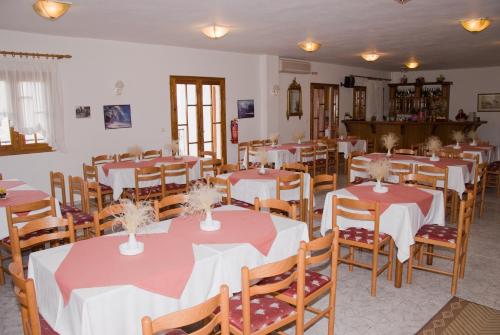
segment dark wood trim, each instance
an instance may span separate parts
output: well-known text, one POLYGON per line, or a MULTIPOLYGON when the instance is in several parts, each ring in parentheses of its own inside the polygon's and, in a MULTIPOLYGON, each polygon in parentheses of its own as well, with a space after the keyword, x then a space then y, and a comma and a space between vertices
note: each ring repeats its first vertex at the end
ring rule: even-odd
POLYGON ((50 152, 54 151, 53 148, 46 143, 26 143, 25 136, 11 128, 10 129, 11 144, 9 145, 0 146, 0 156, 19 155, 24 154, 41 153, 46 152, 50 152))

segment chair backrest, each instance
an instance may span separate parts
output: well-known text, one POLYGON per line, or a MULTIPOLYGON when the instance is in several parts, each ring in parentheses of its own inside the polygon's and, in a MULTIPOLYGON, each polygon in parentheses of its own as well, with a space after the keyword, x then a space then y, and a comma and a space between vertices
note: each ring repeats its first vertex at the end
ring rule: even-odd
POLYGON ((238 163, 240 167, 243 167, 245 165, 245 161, 248 162, 248 156, 249 142, 239 142, 238 145, 238 163))
POLYGON ((125 152, 127 153, 124 153, 118 154, 117 160, 120 162, 129 161, 134 161, 140 157, 136 154, 125 152))
POLYGON ((143 187, 144 183, 149 183, 157 180, 157 185, 161 185, 161 188, 164 189, 164 181, 162 171, 162 167, 150 166, 146 167, 135 168, 135 197, 136 201, 150 198, 150 194, 141 195, 140 188, 143 187))
POLYGON ((327 158, 328 156, 328 147, 327 145, 322 143, 319 143, 314 146, 315 152, 314 150, 314 155, 315 159, 327 158))
MULTIPOLYGON (((337 189, 337 174, 331 174, 333 175, 327 174, 317 175, 311 180, 312 184, 310 188, 311 190, 311 195, 314 195, 315 193, 324 192, 328 192, 333 191, 337 189)), ((312 199, 312 197, 309 198, 312 199)))
POLYGON ((90 182, 99 182, 98 170, 96 166, 94 165, 88 165, 84 163, 83 164, 83 176, 85 181, 90 182))
POLYGON ((249 145, 255 147, 259 147, 264 145, 264 141, 262 140, 254 140, 250 141, 249 145))
POLYGON ((61 172, 54 171, 50 171, 51 196, 55 198, 55 199, 59 199, 57 196, 57 192, 59 189, 60 195, 60 203, 65 206, 67 205, 66 190, 65 177, 63 173, 61 172))
POLYGON ((296 162, 297 163, 283 163, 281 167, 282 170, 284 170, 296 172, 308 173, 308 166, 304 164, 296 162))
POLYGON ((286 201, 277 199, 270 199, 260 200, 259 198, 255 198, 254 203, 255 210, 260 211, 263 209, 267 209, 271 214, 290 218, 296 221, 296 215, 297 213, 295 204, 291 204, 286 201))
POLYGON ((76 177, 70 176, 68 178, 68 183, 70 199, 70 207, 78 208, 76 200, 76 196, 80 198, 80 209, 85 213, 89 213, 89 206, 88 199, 89 199, 87 183, 82 178, 77 176, 76 177))
POLYGON ((170 219, 179 216, 184 213, 186 209, 184 205, 187 201, 187 194, 173 194, 162 198, 160 201, 156 200, 154 202, 155 219, 159 221, 170 219))
POLYGON ((99 211, 95 211, 93 215, 94 219, 94 228, 96 236, 101 236, 107 230, 112 230, 116 220, 119 215, 123 214, 124 209, 123 205, 119 204, 114 204, 106 207, 99 211))
POLYGON ((46 199, 23 204, 8 206, 6 209, 7 220, 9 228, 9 230, 14 226, 20 223, 24 223, 40 219, 45 217, 56 216, 55 198, 51 197, 50 199, 46 199))
POLYGON ((145 151, 141 154, 141 158, 144 159, 151 159, 161 157, 163 156, 163 152, 160 148, 160 150, 149 150, 145 151))
POLYGON ((231 172, 235 172, 240 170, 240 166, 237 164, 223 164, 217 168, 217 174, 222 174, 231 172))
POLYGON ((300 153, 299 162, 304 163, 312 161, 314 161, 314 157, 315 153, 314 151, 314 147, 310 146, 312 147, 304 147, 300 149, 300 153))
POLYGON ((368 174, 368 167, 369 161, 357 156, 352 156, 352 154, 348 156, 347 165, 348 166, 347 173, 347 181, 349 185, 351 181, 351 175, 352 171, 359 172, 362 174, 368 174))
POLYGON ((214 159, 216 159, 216 153, 212 151, 199 151, 198 153, 198 157, 214 159))
POLYGON ((440 149, 439 155, 440 157, 449 158, 460 158, 461 154, 461 151, 458 149, 453 148, 449 147, 444 147, 440 149))
POLYGON ((479 153, 469 152, 461 152, 459 156, 459 158, 470 161, 474 161, 477 164, 479 164, 480 159, 480 155, 479 153))
POLYGON ((416 173, 417 174, 411 173, 413 174, 406 174, 400 175, 400 183, 402 184, 406 184, 409 186, 414 186, 418 188, 431 189, 436 189, 437 179, 435 176, 416 173))
POLYGON ((476 163, 475 166, 474 178, 473 183, 473 192, 476 197, 477 195, 478 190, 485 191, 487 180, 487 173, 488 163, 476 163))
POLYGON ((339 198, 334 195, 333 200, 332 228, 338 227, 337 223, 339 218, 344 218, 350 220, 358 220, 373 223, 373 229, 374 233, 373 240, 374 248, 377 249, 379 241, 380 208, 379 203, 345 198, 339 198))
POLYGON ((11 241, 12 258, 17 263, 22 264, 22 251, 38 245, 42 246, 50 242, 63 242, 68 241, 71 243, 75 243, 75 234, 72 215, 68 213, 66 218, 50 216, 30 221, 23 225, 14 225, 13 227, 9 227, 9 233, 11 241))
POLYGON ((303 204, 304 200, 304 173, 296 173, 286 176, 278 176, 276 179, 276 199, 281 199, 281 193, 284 191, 295 190, 296 188, 299 193, 299 202, 300 210, 302 211, 303 204))
POLYGON ((215 334, 215 328, 220 325, 220 331, 216 334, 225 335, 229 335, 229 291, 227 285, 222 285, 219 294, 198 305, 194 306, 190 308, 174 312, 157 318, 153 320, 149 317, 142 318, 142 335, 149 335, 158 334, 159 332, 177 329, 195 324, 195 323, 202 324, 202 328, 197 328, 196 332, 191 334, 204 335, 215 334))
POLYGON ((402 155, 406 155, 415 156, 418 154, 417 150, 411 149, 399 148, 394 150, 394 154, 402 155))
POLYGON ((222 199, 225 203, 227 205, 231 205, 231 184, 229 178, 223 179, 225 178, 209 177, 208 180, 208 184, 222 194, 223 199, 222 199))
POLYGON ((163 196, 170 194, 180 193, 188 191, 190 181, 189 178, 189 168, 188 163, 174 163, 176 164, 161 165, 161 176, 162 174, 164 188, 162 192, 163 196), (170 191, 168 185, 175 182, 171 178, 183 178, 183 183, 176 182, 174 183, 183 186, 179 186, 170 191))
POLYGON ((464 231, 465 235, 465 244, 469 243, 468 242, 468 236, 470 232, 470 227, 472 223, 474 214, 474 205, 475 195, 471 196, 467 196, 467 200, 462 200, 460 201, 458 221, 457 228, 457 238, 456 245, 460 247, 463 242, 462 239, 464 231))
MULTIPOLYGON (((432 175, 436 177, 437 182, 441 181, 443 183, 443 187, 444 195, 447 196, 448 192, 448 167, 443 168, 434 166, 424 165, 419 165, 417 164, 415 168, 415 172, 418 174, 432 175)), ((440 187, 439 185, 436 186, 440 187)))
POLYGON ((390 166, 389 173, 391 175, 398 176, 398 182, 400 182, 402 176, 406 174, 410 174, 412 173, 414 168, 412 163, 392 162, 390 162, 390 166))
POLYGON ((23 329, 23 334, 36 335, 41 335, 41 331, 39 314, 37 306, 36 294, 33 279, 25 279, 22 264, 16 263, 9 263, 9 272, 11 276, 14 287, 14 292, 19 304, 23 329))
POLYGON ((88 199, 87 203, 89 206, 89 211, 90 209, 91 199, 95 199, 96 203, 97 211, 101 211, 103 207, 102 199, 102 192, 100 184, 97 182, 86 182, 87 184, 87 193, 88 199))
POLYGON ((211 159, 200 160, 200 174, 202 178, 204 178, 208 176, 215 176, 217 173, 217 168, 222 165, 222 160, 213 158, 211 159))
POLYGON ((116 155, 100 155, 96 156, 93 156, 92 159, 92 165, 100 165, 108 163, 116 162, 117 158, 116 159, 116 155))

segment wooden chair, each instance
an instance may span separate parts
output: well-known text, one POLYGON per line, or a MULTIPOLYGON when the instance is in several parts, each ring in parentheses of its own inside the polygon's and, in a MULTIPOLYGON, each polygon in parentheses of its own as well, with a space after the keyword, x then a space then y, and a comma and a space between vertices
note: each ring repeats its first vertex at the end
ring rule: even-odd
POLYGON ((124 153, 118 154, 117 158, 118 162, 133 161, 134 161, 140 158, 138 155, 126 152, 127 153, 124 153))
POLYGON ((73 244, 75 241, 75 233, 72 216, 69 213, 67 218, 61 218, 53 216, 44 217, 29 221, 22 226, 18 224, 9 227, 9 232, 11 243, 13 262, 23 265, 22 252, 38 246, 45 246, 49 241, 51 245, 68 242, 73 244))
MULTIPOLYGON (((84 163, 83 166, 83 174, 84 180, 88 183, 97 183, 100 187, 101 199, 101 203, 111 203, 113 200, 113 191, 112 187, 99 183, 99 177, 98 170, 96 165, 88 165, 84 163)), ((95 195, 92 193, 91 197, 95 195)))
POLYGON ((487 170, 487 187, 492 187, 496 189, 496 196, 500 198, 500 161, 496 161, 494 162, 489 164, 487 170))
POLYGON ((55 171, 50 171, 50 176, 51 196, 59 201, 61 213, 64 217, 68 213, 73 211, 73 209, 67 205, 67 200, 66 185, 64 173, 55 171), (58 196, 57 192, 59 194, 59 198, 58 196))
POLYGON ((161 198, 165 187, 164 185, 164 181, 161 167, 150 166, 152 167, 147 167, 135 168, 135 188, 125 188, 123 191, 123 196, 137 202, 145 200, 152 200, 161 198), (144 183, 155 184, 155 186, 144 186, 143 187, 144 183))
POLYGON ((397 176, 398 178, 398 184, 401 180, 401 177, 405 175, 413 173, 414 167, 413 169, 413 164, 409 163, 390 162, 389 176, 397 176))
POLYGON ((275 199, 270 199, 260 200, 259 198, 255 198, 254 206, 256 211, 260 211, 263 209, 267 209, 271 214, 290 218, 296 220, 297 211, 296 209, 296 205, 283 200, 275 199))
POLYGON ((43 317, 39 314, 37 304, 36 293, 33 279, 25 279, 23 268, 21 264, 11 263, 8 268, 11 276, 14 287, 14 292, 18 301, 21 314, 21 318, 23 329, 23 334, 28 335, 58 335, 50 326, 43 317))
POLYGON ((168 195, 175 194, 183 193, 187 193, 189 189, 190 182, 189 177, 189 168, 188 163, 177 163, 175 164, 161 165, 162 190, 161 192, 162 198, 168 195), (179 183, 172 180, 170 180, 174 178, 179 179, 183 179, 183 182, 179 183))
POLYGON ((329 192, 333 191, 337 189, 337 176, 335 173, 331 175, 328 174, 318 175, 313 178, 310 183, 309 208, 309 222, 308 220, 309 236, 310 240, 314 240, 314 232, 320 229, 320 227, 315 227, 314 224, 316 219, 321 220, 323 213, 323 208, 315 208, 314 203, 314 199, 316 194, 329 192))
POLYGON ((189 334, 180 329, 183 327, 191 326, 197 324, 196 331, 190 332, 190 334, 201 335, 217 334, 224 335, 229 335, 229 291, 227 285, 222 285, 219 294, 198 305, 194 306, 190 308, 174 312, 157 318, 153 320, 149 317, 142 317, 142 335, 150 335, 162 333, 167 335, 173 332, 176 334, 189 334), (221 331, 216 331, 219 326, 221 331))
POLYGON ((460 202, 458 223, 456 227, 433 225, 435 224, 424 225, 417 233, 415 237, 416 244, 412 245, 410 249, 410 257, 408 262, 407 283, 410 284, 412 279, 413 269, 418 269, 449 276, 452 278, 451 291, 452 296, 456 294, 458 279, 464 277, 470 227, 473 215, 474 197, 470 195, 467 199, 460 202), (447 271, 443 269, 439 269, 434 266, 423 265, 423 256, 425 255, 449 260, 453 262, 453 267, 452 271, 447 271), (446 249, 453 251, 453 256, 435 253, 434 248, 428 248, 424 251, 424 246, 436 246, 446 249), (418 259, 417 264, 413 261, 416 255, 418 259))
POLYGON ((164 156, 163 155, 163 153, 161 149, 159 150, 149 150, 145 151, 141 154, 141 158, 144 159, 152 159, 160 157, 164 156))
POLYGON ((93 215, 94 221, 93 219, 94 225, 94 232, 95 236, 99 236, 103 235, 107 232, 112 232, 114 227, 117 216, 123 214, 124 209, 123 205, 119 204, 115 204, 107 206, 100 211, 95 211, 93 215))
POLYGON ((299 249, 298 255, 289 257, 280 261, 264 265, 251 269, 245 266, 242 269, 242 291, 229 299, 230 322, 230 333, 237 335, 262 335, 272 333, 292 323, 296 325, 295 334, 303 334, 304 320, 304 303, 305 253, 304 249, 299 249), (296 281, 297 293, 296 308, 271 295, 287 288, 296 281), (265 278, 278 276, 282 277, 271 284, 260 284, 259 281, 265 278))
MULTIPOLYGON (((368 176, 368 167, 369 161, 364 159, 360 157, 349 155, 347 163, 347 183, 348 185, 352 183, 353 178, 351 178, 351 175, 353 171, 357 172, 365 176, 368 176)), ((368 178, 366 177, 361 177, 364 178, 368 178)))
POLYGON ((484 163, 477 163, 475 166, 474 180, 472 184, 466 184, 466 187, 469 192, 466 194, 470 195, 471 193, 474 197, 473 214, 472 219, 472 223, 474 223, 475 216, 476 212, 476 204, 479 199, 479 217, 482 217, 484 211, 486 184, 487 186, 487 170, 488 164, 484 163))
MULTIPOLYGON (((305 290, 304 305, 304 309, 315 315, 304 324, 304 332, 325 316, 328 320, 328 334, 333 335, 334 331, 335 309, 338 258, 339 252, 339 230, 337 226, 331 233, 307 243, 302 240, 300 248, 304 250, 304 261, 306 269, 304 279, 305 290), (321 310, 312 306, 318 301, 318 299, 327 294, 329 295, 329 302, 325 308, 321 310), (330 266, 330 276, 324 275, 313 270, 313 268, 325 267, 330 266)), ((292 305, 297 305, 297 299, 295 298, 297 293, 297 286, 293 284, 276 296, 279 299, 292 305)), ((274 282, 276 280, 273 276, 272 280, 266 279, 266 283, 274 282)))
MULTIPOLYGON (((53 196, 52 198, 19 205, 14 205, 6 207, 6 212, 8 228, 10 232, 14 226, 18 224, 22 225, 31 221, 47 217, 56 217, 56 212, 55 199, 53 196)), ((10 237, 0 240, 0 284, 2 285, 5 283, 4 278, 4 272, 7 272, 7 266, 4 267, 4 261, 9 260, 12 255, 12 242, 10 237)))
POLYGON ((70 202, 70 206, 73 208, 78 209, 78 211, 72 212, 73 222, 75 230, 82 230, 84 239, 89 237, 89 228, 93 228, 93 216, 88 213, 90 213, 88 185, 81 177, 77 177, 69 176, 68 181, 69 186, 70 202), (80 203, 76 202, 76 197, 79 197, 80 203))
POLYGON ((276 179, 276 199, 282 200, 282 192, 296 190, 299 194, 299 200, 293 200, 287 201, 292 205, 296 205, 299 212, 299 220, 304 221, 306 220, 306 216, 307 202, 304 198, 304 173, 295 173, 288 176, 278 176, 276 179))
POLYGON ((323 173, 327 174, 328 172, 329 160, 328 162, 329 155, 328 146, 320 143, 314 147, 314 165, 313 176, 314 176, 318 173, 323 173))
POLYGON ((223 201, 225 205, 231 205, 231 184, 229 178, 224 179, 224 178, 213 177, 209 177, 208 180, 208 184, 222 194, 222 201, 223 201))
POLYGON ((445 202, 445 213, 450 215, 450 222, 455 222, 456 216, 457 204, 458 196, 455 192, 448 189, 448 168, 442 168, 433 166, 416 164, 415 168, 415 172, 418 174, 432 175, 436 177, 437 181, 437 189, 442 189, 445 202))
POLYGON ((265 146, 264 145, 264 141, 262 140, 253 140, 249 142, 249 145, 255 147, 265 146))
POLYGON ((376 139, 368 139, 366 140, 367 144, 367 151, 368 153, 372 153, 375 152, 376 144, 376 139))
POLYGON ((392 281, 392 267, 394 255, 394 244, 390 236, 379 231, 380 219, 380 213, 379 204, 375 202, 368 202, 357 200, 342 198, 338 198, 334 195, 333 200, 333 205, 332 228, 338 227, 337 221, 341 218, 351 220, 358 220, 373 223, 373 230, 364 229, 364 228, 351 227, 339 230, 339 244, 349 248, 349 252, 346 256, 339 255, 339 259, 341 263, 345 263, 349 265, 349 272, 355 266, 371 270, 371 295, 376 297, 376 291, 377 277, 387 269, 387 279, 392 281), (359 262, 354 259, 356 247, 373 252, 371 264, 359 262), (388 262, 379 267, 379 255, 386 253, 382 250, 389 244, 388 262))
POLYGON ((92 159, 92 164, 93 166, 106 164, 108 163, 112 163, 117 161, 116 155, 100 155, 96 156, 93 156, 92 159))
POLYGON ((217 175, 233 172, 239 171, 240 169, 239 165, 237 164, 224 164, 217 167, 217 175))
POLYGON ((281 167, 281 170, 303 173, 308 173, 309 169, 308 166, 301 163, 283 163, 281 167))
POLYGON ((207 159, 205 160, 200 160, 200 174, 202 179, 206 179, 209 176, 216 176, 218 167, 222 165, 222 161, 219 159, 207 159))
POLYGON ((238 150, 237 155, 238 162, 240 169, 246 169, 247 167, 248 162, 248 158, 249 142, 239 142, 238 145, 238 150))
POLYGON ((352 151, 348 156, 347 160, 345 161, 344 170, 344 171, 348 178, 349 176, 349 168, 350 160, 354 159, 355 157, 359 157, 364 155, 366 154, 362 151, 352 151))
POLYGON ((88 199, 87 203, 89 204, 89 210, 90 214, 92 211, 91 206, 92 208, 92 202, 95 201, 95 209, 99 211, 101 211, 103 207, 103 198, 101 186, 99 183, 95 182, 86 182, 87 184, 87 191, 88 199))
POLYGON ((337 140, 335 139, 326 139, 325 144, 326 142, 328 153, 328 169, 327 174, 330 170, 333 173, 338 173, 339 165, 339 156, 337 140))
POLYGON ((403 155, 416 156, 418 153, 418 151, 413 149, 397 148, 399 149, 395 149, 393 153, 399 155, 403 155))
POLYGON ((444 158, 459 159, 461 155, 461 151, 459 149, 455 149, 450 147, 444 147, 440 149, 439 156, 444 158))
POLYGON ((313 176, 314 176, 314 172, 316 168, 315 163, 315 152, 314 147, 302 147, 304 148, 300 148, 299 163, 304 164, 302 165, 308 166, 308 170, 313 172, 313 176))
POLYGON ((437 178, 434 176, 430 175, 418 174, 419 173, 415 174, 411 173, 413 174, 404 174, 400 176, 400 182, 401 184, 405 184, 408 186, 413 186, 418 188, 429 189, 436 189, 437 182, 437 178))
POLYGON ((154 200, 154 208, 156 221, 160 221, 170 219, 182 215, 185 211, 185 207, 184 205, 187 201, 187 194, 173 194, 165 197, 160 200, 154 200))
POLYGON ((205 151, 199 150, 198 153, 198 157, 202 158, 211 159, 216 159, 217 157, 216 153, 213 151, 205 151))

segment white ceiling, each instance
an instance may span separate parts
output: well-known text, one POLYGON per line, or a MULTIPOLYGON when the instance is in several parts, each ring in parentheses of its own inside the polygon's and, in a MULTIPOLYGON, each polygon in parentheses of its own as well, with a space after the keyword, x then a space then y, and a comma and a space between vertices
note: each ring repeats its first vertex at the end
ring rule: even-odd
POLYGON ((0 0, 0 29, 4 29, 57 35, 106 39, 262 54, 270 54, 288 57, 392 71, 397 71, 409 57, 416 56, 421 62, 421 69, 435 69, 477 67, 500 65, 500 0, 412 0, 403 6, 394 0, 73 0, 74 5, 66 15, 54 22, 38 17, 30 7, 35 0, 0 0), (473 34, 466 31, 457 23, 460 18, 486 16, 493 20, 492 25, 482 33, 473 34), (231 27, 231 32, 221 40, 210 40, 199 32, 200 28, 214 22, 231 27), (317 52, 310 55, 297 48, 296 43, 309 37, 318 40, 324 46, 317 52), (367 63, 359 57, 360 53, 374 48, 384 54, 376 63, 367 63))

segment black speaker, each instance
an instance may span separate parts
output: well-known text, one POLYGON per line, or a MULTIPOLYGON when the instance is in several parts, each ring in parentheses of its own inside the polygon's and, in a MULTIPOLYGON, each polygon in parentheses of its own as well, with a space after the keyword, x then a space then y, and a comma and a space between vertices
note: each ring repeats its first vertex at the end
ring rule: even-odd
POLYGON ((347 88, 353 88, 355 85, 355 77, 351 75, 352 76, 345 76, 344 82, 342 86, 346 87, 347 88))

